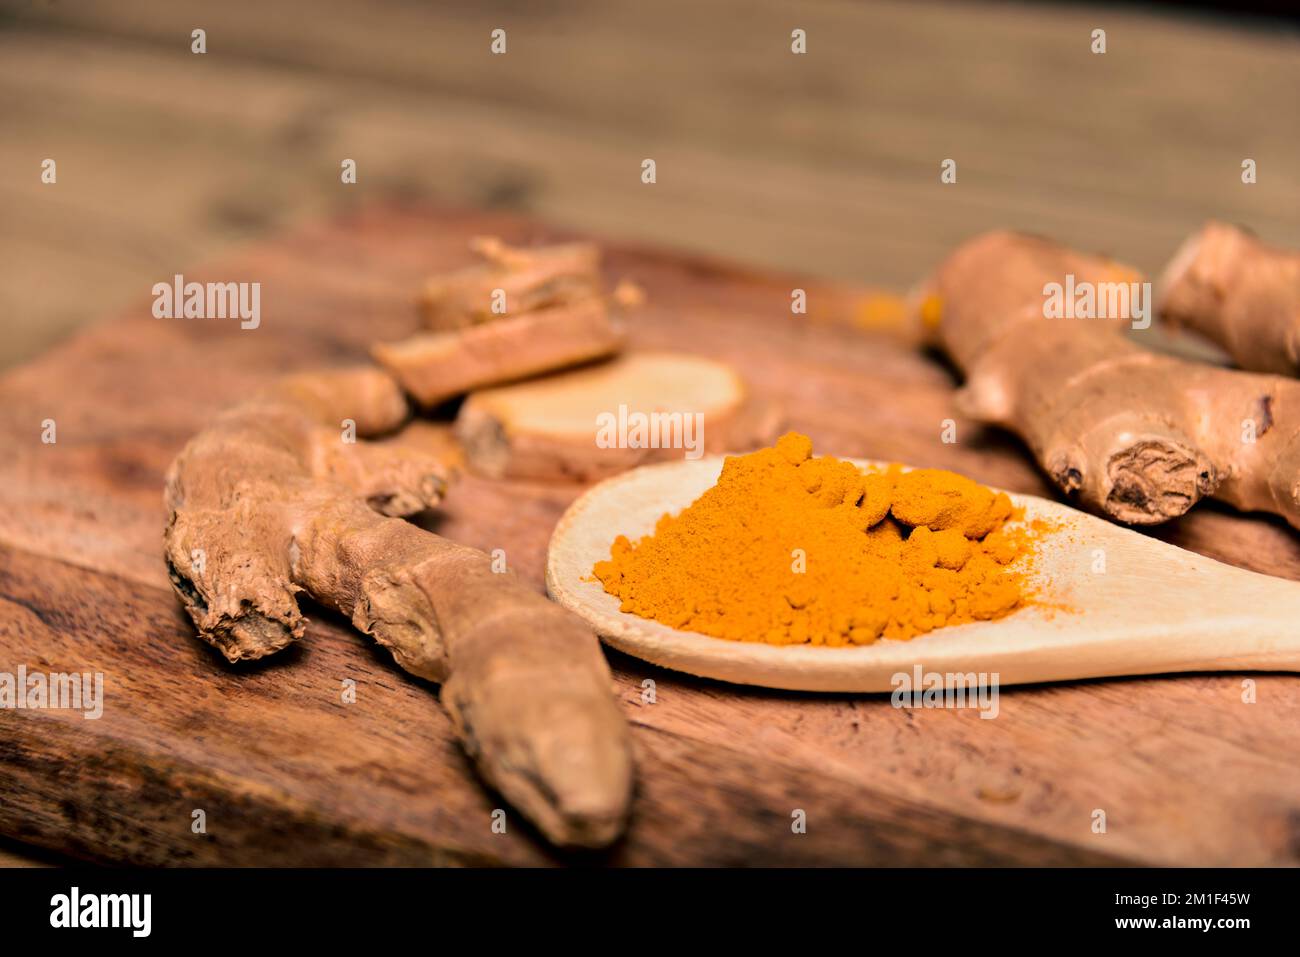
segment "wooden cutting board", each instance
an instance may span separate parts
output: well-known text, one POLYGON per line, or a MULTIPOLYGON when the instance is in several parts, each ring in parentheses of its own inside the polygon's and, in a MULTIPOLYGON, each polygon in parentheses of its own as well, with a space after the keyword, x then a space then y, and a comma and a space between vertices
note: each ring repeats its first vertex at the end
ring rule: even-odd
MULTIPOLYGON (((478 213, 379 209, 248 248, 222 264, 184 270, 186 280, 261 281, 262 326, 245 332, 229 321, 153 319, 146 288, 139 305, 0 379, 0 671, 103 671, 106 711, 98 721, 67 711, 0 710, 0 834, 82 859, 142 864, 540 864, 562 860, 511 813, 503 835, 490 826, 500 799, 482 789, 459 750, 431 686, 408 677, 338 617, 319 609, 301 645, 254 667, 230 668, 196 638, 169 589, 161 557, 161 474, 174 453, 216 412, 278 373, 361 358, 372 339, 399 336, 416 325, 411 295, 426 274, 468 263, 467 238, 489 232, 520 242, 560 236, 535 224, 478 213), (56 420, 57 443, 40 442, 44 419, 56 420), (355 680, 356 703, 342 701, 345 680, 355 680), (207 833, 194 834, 195 810, 203 810, 207 833)), ((601 859, 618 864, 1293 864, 1300 860, 1300 682, 1295 675, 1186 675, 1003 689, 997 719, 984 721, 975 710, 899 710, 884 696, 828 696, 771 692, 685 678, 610 652, 619 695, 635 733, 639 787, 628 837, 601 859), (791 827, 802 810, 807 832, 791 827)), ((642 283, 650 302, 632 321, 632 346, 696 351, 730 361, 826 453, 955 468, 988 483, 1027 493, 1051 494, 1014 440, 962 421, 952 406, 953 379, 945 366, 896 339, 855 326, 869 291, 743 271, 672 254, 610 245, 609 272, 642 283), (790 290, 808 289, 809 316, 790 316, 790 290), (958 420, 958 444, 939 441, 945 418, 958 420)), ((465 479, 427 526, 480 549, 505 548, 511 566, 540 589, 546 541, 557 517, 581 488, 465 479)), ((1157 532, 1174 543, 1255 570, 1300 579, 1300 538, 1278 523, 1208 507, 1157 532)), ((445 425, 421 425, 408 439, 441 441, 445 425)))

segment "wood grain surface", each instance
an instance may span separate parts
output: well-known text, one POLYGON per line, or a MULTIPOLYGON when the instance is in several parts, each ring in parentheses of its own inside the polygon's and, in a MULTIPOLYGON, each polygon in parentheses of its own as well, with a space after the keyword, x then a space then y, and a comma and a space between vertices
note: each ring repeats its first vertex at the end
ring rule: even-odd
POLYGON ((573 0, 532 4, 509 0, 279 0, 272 4, 171 0, 89 3, 0 0, 0 255, 7 267, 0 279, 0 366, 31 355, 143 293, 178 269, 305 219, 396 196, 518 211, 578 229, 784 269, 900 287, 914 281, 962 240, 981 230, 1011 226, 1038 232, 1157 271, 1185 236, 1209 216, 1248 224, 1269 241, 1300 247, 1300 110, 1300 33, 1285 24, 1122 4, 809 0, 573 0), (508 29, 508 54, 488 54, 489 31, 508 29), (645 156, 659 162, 654 190, 638 181, 645 156), (790 30, 807 30, 808 54, 789 53, 790 30), (340 185, 340 160, 358 161, 357 184, 340 185), (1239 181, 1244 156, 1260 164, 1256 185, 1239 181), (57 159, 58 185, 41 184, 40 163, 57 159), (957 185, 939 183, 939 163, 958 162, 957 185), (1107 30, 1107 54, 1090 53, 1092 30, 1107 30), (189 52, 195 28, 208 31, 208 53, 189 52))
MULTIPOLYGON (((546 864, 560 861, 512 814, 505 834, 492 833, 490 816, 500 800, 482 789, 458 749, 432 687, 410 678, 336 616, 317 610, 302 644, 255 667, 231 668, 195 638, 168 585, 161 557, 161 475, 172 456, 215 412, 278 373, 359 359, 370 341, 416 328, 412 296, 425 275, 469 262, 468 237, 491 232, 519 242, 568 237, 502 214, 379 208, 295 232, 204 268, 185 269, 186 278, 263 282, 263 322, 256 331, 218 320, 155 320, 146 301, 0 378, 0 670, 103 671, 106 713, 96 722, 69 711, 0 711, 0 835, 81 859, 140 864, 546 864), (39 441, 44 419, 57 421, 57 444, 39 441), (191 832, 193 810, 205 810, 207 834, 191 832), (341 682, 356 680, 356 703, 342 703, 341 682)), ((1292 864, 1300 860, 1300 769, 1295 743, 1300 684, 1293 675, 1255 675, 1256 703, 1243 703, 1242 675, 1189 675, 1005 689, 996 721, 969 710, 898 710, 883 696, 822 696, 741 689, 682 677, 611 653, 619 697, 633 727, 640 774, 629 835, 599 861, 617 864, 1292 864), (807 812, 807 834, 792 833, 793 811, 807 812), (1093 810, 1106 811, 1107 833, 1092 833, 1093 810), (656 682, 654 703, 642 699, 645 680, 656 682)), ((810 316, 789 315, 791 279, 614 243, 607 269, 643 284, 650 301, 630 330, 635 348, 688 349, 730 361, 826 453, 957 468, 993 485, 1043 495, 1047 489, 1014 441, 960 420, 952 405, 952 378, 944 366, 900 340, 865 334, 850 321, 866 290, 809 282, 810 316), (958 418, 958 445, 940 443, 941 421, 958 418)), ((504 548, 514 570, 541 589, 545 546, 554 523, 580 487, 469 479, 462 481, 427 527, 483 549, 504 548)), ((1300 579, 1300 540, 1277 522, 1200 507, 1160 537, 1247 568, 1300 579)), ((445 442, 445 425, 424 423, 404 440, 445 442)))

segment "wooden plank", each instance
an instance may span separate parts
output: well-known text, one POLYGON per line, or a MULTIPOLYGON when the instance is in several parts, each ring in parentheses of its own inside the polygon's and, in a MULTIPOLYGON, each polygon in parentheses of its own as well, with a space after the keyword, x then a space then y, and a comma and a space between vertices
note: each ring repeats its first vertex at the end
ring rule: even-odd
POLYGON ((786 268, 901 287, 914 281, 959 240, 987 228, 1013 224, 1157 269, 1183 236, 1210 215, 1250 224, 1270 240, 1300 246, 1291 210, 1300 205, 1300 120, 1285 98, 1300 82, 1294 35, 1212 28, 1196 20, 1125 10, 979 4, 825 4, 798 10, 811 39, 807 57, 788 53, 791 13, 784 3, 605 3, 575 16, 560 7, 290 1, 265 10, 150 0, 127 5, 12 5, 0 43, 0 97, 6 102, 0 249, 22 263, 25 282, 8 284, 0 299, 17 330, 0 349, 0 363, 28 354, 99 312, 81 304, 124 301, 182 263, 289 222, 392 195, 525 210, 569 227, 786 268), (512 45, 504 58, 487 54, 487 31, 507 25, 512 45), (63 165, 58 187, 40 185, 38 161, 51 154, 63 165), (358 185, 342 189, 336 170, 345 155, 362 164, 358 185), (189 53, 189 32, 201 22, 211 35, 208 55, 189 53), (1247 153, 1261 164, 1258 184, 1242 186, 1238 166, 1247 153), (1088 53, 1088 34, 1099 23, 1109 31, 1107 55, 1088 53), (636 178, 646 155, 659 161, 660 181, 651 189, 636 178), (959 185, 939 184, 938 161, 959 160, 959 185))
MULTIPOLYGON (((407 677, 335 616, 317 610, 302 645, 256 668, 230 668, 196 639, 170 592, 160 555, 161 473, 180 446, 218 410, 280 372, 359 359, 371 338, 398 335, 417 326, 411 298, 424 274, 466 262, 468 237, 492 232, 513 240, 571 235, 503 214, 380 208, 301 230, 208 266, 185 270, 187 277, 264 282, 261 328, 151 318, 146 301, 0 380, 0 620, 0 665, 105 673, 106 716, 95 722, 67 712, 0 711, 0 835, 80 858, 138 863, 554 863, 558 858, 513 816, 505 836, 490 833, 495 798, 480 787, 457 748, 431 686, 407 677), (58 421, 58 443, 39 443, 42 419, 58 421), (357 680, 358 703, 342 705, 340 681, 357 680), (190 832, 194 809, 207 810, 208 835, 190 832)), ((690 680, 614 654, 617 693, 634 727, 639 789, 629 836, 600 861, 623 864, 1292 864, 1300 860, 1300 770, 1293 761, 1292 726, 1300 691, 1290 676, 1255 674, 1257 704, 1243 703, 1241 676, 1184 676, 1008 689, 992 722, 969 711, 898 711, 886 698, 779 694, 690 680), (1108 833, 1091 833, 1092 812, 1106 810, 1108 833), (806 835, 789 829, 796 808, 809 815, 806 835), (654 704, 641 700, 647 678, 657 686, 654 704)), ((610 245, 608 271, 640 281, 650 298, 631 328, 635 347, 687 349, 729 360, 825 452, 953 467, 1014 490, 1044 493, 1041 479, 1014 442, 961 421, 952 408, 952 380, 944 368, 900 341, 862 334, 849 321, 868 290, 752 271, 627 245, 610 245), (789 288, 809 289, 811 316, 789 316, 789 288), (958 444, 940 442, 941 421, 958 417, 958 444)), ((514 570, 539 588, 549 528, 580 488, 469 478, 425 525, 478 548, 504 548, 514 570)), ((1273 522, 1201 508, 1161 534, 1237 564, 1300 579, 1300 544, 1273 522)), ((405 440, 439 440, 446 427, 433 422, 405 440)))
MULTIPOLYGON (((495 801, 476 787, 444 716, 425 685, 396 671, 342 623, 321 614, 303 643, 280 659, 250 670, 227 667, 194 641, 170 594, 6 549, 0 551, 0 605, 7 658, 32 662, 49 671, 80 670, 105 674, 105 716, 95 721, 67 712, 0 712, 0 758, 8 773, 7 799, 0 809, 0 829, 13 838, 87 859, 148 865, 523 864, 543 863, 551 856, 517 820, 500 836, 490 826, 495 801), (341 704, 341 680, 357 681, 357 703, 341 704), (204 811, 205 833, 193 834, 194 811, 204 811)), ((638 721, 637 745, 643 794, 632 833, 610 860, 625 864, 836 863, 890 864, 901 858, 934 863, 1104 863, 1107 855, 1062 846, 994 824, 945 814, 833 772, 807 781, 808 762, 719 740, 702 742, 690 731, 638 721), (788 827, 796 807, 820 824, 806 841, 788 827)), ((621 675, 624 697, 634 697, 640 688, 621 675)))
MULTIPOLYGON (((29 23, 184 51, 192 24, 205 21, 212 39, 208 58, 261 63, 423 92, 434 90, 496 114, 507 124, 515 111, 652 135, 659 141, 725 147, 739 161, 746 152, 798 160, 803 165, 932 170, 936 155, 966 143, 976 169, 1006 176, 1034 173, 1026 183, 1138 200, 1159 194, 1183 209, 1204 191, 1183 192, 1183 177, 1208 169, 1198 158, 1217 158, 1223 143, 1294 151, 1294 121, 1278 116, 1283 79, 1295 77, 1294 37, 1211 29, 1194 21, 1129 11, 1047 10, 943 4, 827 5, 800 11, 798 19, 815 39, 804 59, 788 54, 789 10, 782 2, 644 6, 620 1, 583 14, 580 31, 564 7, 532 9, 390 3, 362 9, 344 0, 323 4, 295 0, 260 18, 188 2, 134 5, 130 10, 55 8, 28 12, 29 23), (1114 147, 1151 141, 1153 124, 1172 114, 1198 117, 1196 126, 1161 125, 1161 150, 1156 156, 1114 147), (488 32, 498 26, 513 29, 513 44, 507 56, 488 55, 488 32), (1112 39, 1104 58, 1089 52, 1089 35, 1102 17, 1112 39), (844 123, 846 115, 864 106, 874 122, 844 123), (739 110, 747 122, 720 124, 739 110), (1169 177, 1171 154, 1183 161, 1169 177)), ((1268 216, 1268 202, 1240 190, 1239 201, 1268 216)), ((1294 176, 1280 163, 1276 173, 1296 188, 1294 176)), ((1082 209, 1089 202, 1062 197, 1082 209)))

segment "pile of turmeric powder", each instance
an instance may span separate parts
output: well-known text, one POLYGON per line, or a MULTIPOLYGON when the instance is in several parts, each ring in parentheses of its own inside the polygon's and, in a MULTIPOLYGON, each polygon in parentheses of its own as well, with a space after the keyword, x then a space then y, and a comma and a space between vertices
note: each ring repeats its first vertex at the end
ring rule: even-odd
POLYGON ((652 534, 635 543, 621 535, 613 542, 610 560, 597 563, 592 571, 607 592, 621 598, 621 610, 677 628, 733 640, 836 646, 873 643, 880 638, 907 639, 942 626, 1003 617, 1027 601, 1025 559, 1033 550, 1033 535, 1014 521, 1021 517, 1008 498, 956 473, 936 469, 863 471, 850 462, 824 456, 813 459, 810 438, 790 432, 769 449, 726 459, 718 483, 676 516, 663 515, 652 534))

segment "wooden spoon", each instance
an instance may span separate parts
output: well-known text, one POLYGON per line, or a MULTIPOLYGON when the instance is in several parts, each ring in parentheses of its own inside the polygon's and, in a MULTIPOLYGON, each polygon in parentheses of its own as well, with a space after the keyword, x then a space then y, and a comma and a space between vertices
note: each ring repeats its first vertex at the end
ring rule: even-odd
POLYGON ((1184 671, 1300 670, 1300 584, 1231 567, 1039 497, 1011 495, 1029 519, 1046 518, 1060 529, 1042 536, 1036 570, 1029 580, 1040 601, 1001 620, 943 628, 909 641, 883 640, 868 646, 836 647, 739 642, 678 630, 619 611, 619 601, 592 578, 592 565, 609 557, 612 540, 620 533, 635 539, 651 532, 661 514, 679 511, 716 483, 722 463, 721 457, 643 466, 590 488, 562 517, 550 542, 546 581, 551 597, 586 620, 611 647, 659 665, 703 677, 776 688, 834 692, 891 691, 900 673, 987 674, 980 682, 1007 684, 1184 671))

